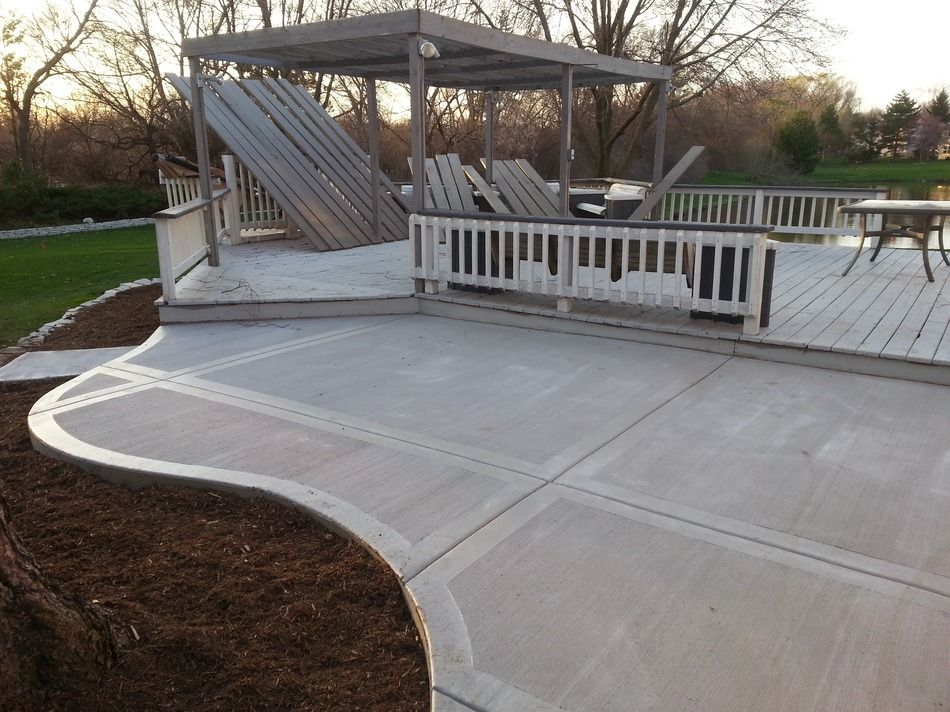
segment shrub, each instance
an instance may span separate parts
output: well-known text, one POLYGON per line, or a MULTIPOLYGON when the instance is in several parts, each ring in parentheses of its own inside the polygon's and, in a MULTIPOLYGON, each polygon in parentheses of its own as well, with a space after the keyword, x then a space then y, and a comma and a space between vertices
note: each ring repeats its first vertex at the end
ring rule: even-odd
POLYGON ((90 216, 97 222, 133 218, 146 217, 166 207, 164 192, 157 187, 122 184, 108 184, 96 186, 50 186, 45 176, 38 173, 24 174, 18 163, 14 162, 4 167, 0 174, 0 229, 33 226, 77 223, 90 216))

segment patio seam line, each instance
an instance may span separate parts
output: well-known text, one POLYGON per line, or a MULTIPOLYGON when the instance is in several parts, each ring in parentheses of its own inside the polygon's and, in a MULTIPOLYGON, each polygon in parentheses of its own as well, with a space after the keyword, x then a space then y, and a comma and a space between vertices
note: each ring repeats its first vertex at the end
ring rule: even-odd
POLYGON ((614 442, 626 434, 646 419, 658 411, 684 395, 695 387, 699 385, 716 373, 737 357, 733 356, 725 356, 723 362, 703 376, 649 411, 618 433, 606 440, 562 470, 547 482, 554 484, 563 484, 559 481, 568 474, 575 467, 589 458, 597 452, 614 442))
MULTIPOLYGON (((890 575, 867 568, 811 553, 801 551, 793 547, 755 537, 674 514, 640 504, 633 503, 620 497, 589 489, 579 485, 568 483, 550 483, 585 494, 597 497, 658 516, 664 517, 721 534, 817 561, 833 566, 919 590, 950 600, 950 591, 945 591, 926 585, 907 580, 901 577, 890 575)), ((832 546, 850 554, 873 559, 890 565, 907 566, 864 554, 814 540, 800 537, 817 545, 832 546)), ((752 525, 779 534, 783 532, 758 525, 752 525)), ((674 504, 678 504, 671 500, 664 500, 674 504)), ((709 514, 715 513, 700 510, 709 514)))
MULTIPOLYGON (((662 408, 664 408, 677 399, 681 397, 721 369, 737 356, 723 354, 723 362, 707 373, 683 388, 680 392, 671 396, 610 437, 602 441, 591 450, 580 456, 573 462, 557 471, 550 473, 550 477, 545 480, 552 484, 560 484, 561 479, 581 463, 595 453, 601 450, 625 435, 645 420, 662 408)), ((557 458, 557 454, 548 460, 557 458)), ((541 464, 542 471, 545 465, 541 464)))
MULTIPOLYGON (((207 370, 228 367, 247 360, 254 360, 272 355, 277 351, 301 348, 320 343, 325 340, 348 338, 356 333, 366 332, 404 318, 409 315, 380 315, 366 318, 374 318, 387 317, 376 323, 366 326, 361 326, 299 339, 289 342, 240 353, 217 360, 208 361, 174 371, 165 371, 151 367, 133 363, 127 360, 117 360, 103 365, 124 373, 130 373, 140 377, 147 377, 159 381, 168 381, 181 376, 185 376, 207 370)), ((258 323, 262 320, 239 320, 231 323, 258 323)), ((135 354, 131 352, 125 356, 131 356, 135 354)))
MULTIPOLYGON (((346 419, 350 416, 332 411, 340 419, 336 420, 330 418, 316 415, 290 407, 254 401, 250 395, 244 396, 216 391, 212 386, 204 386, 194 383, 177 381, 172 378, 162 380, 151 386, 167 383, 186 389, 199 391, 215 395, 225 399, 239 400, 243 402, 289 413, 308 419, 361 432, 382 439, 406 444, 413 447, 472 462, 487 467, 507 472, 520 477, 526 477, 546 484, 547 480, 542 476, 508 466, 498 464, 472 456, 458 453, 448 447, 454 443, 449 443, 444 447, 437 447, 384 432, 365 425, 355 425, 346 419)), ((378 426, 385 430, 388 426, 368 420, 370 424, 378 426)), ((255 412, 253 408, 248 408, 249 412, 255 412)))

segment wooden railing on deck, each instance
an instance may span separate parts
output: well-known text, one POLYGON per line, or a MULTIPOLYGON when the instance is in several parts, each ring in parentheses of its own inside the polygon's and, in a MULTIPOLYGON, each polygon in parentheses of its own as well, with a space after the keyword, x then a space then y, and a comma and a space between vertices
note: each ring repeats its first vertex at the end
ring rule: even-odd
POLYGON ((176 298, 176 280, 208 255, 210 240, 219 240, 222 231, 216 226, 214 235, 206 235, 205 211, 217 211, 228 193, 226 188, 214 192, 210 199, 197 198, 154 214, 161 277, 164 297, 168 303, 176 298))
MULTIPOLYGON (((856 217, 838 213, 838 207, 865 199, 880 199, 886 197, 887 191, 877 189, 770 187, 755 188, 749 187, 701 185, 678 185, 671 187, 653 214, 655 219, 721 224, 758 225, 767 224, 773 226, 773 232, 819 235, 859 235, 860 229, 856 217)), ((869 229, 881 229, 877 226, 869 229)))
POLYGON ((569 310, 570 300, 581 299, 627 304, 662 306, 743 317, 743 332, 753 334, 759 331, 768 227, 748 226, 499 216, 497 220, 482 214, 424 210, 410 217, 411 272, 428 294, 452 284, 535 294, 557 295, 561 310, 569 310), (730 264, 732 289, 724 299, 720 287, 724 283, 724 263, 730 264))

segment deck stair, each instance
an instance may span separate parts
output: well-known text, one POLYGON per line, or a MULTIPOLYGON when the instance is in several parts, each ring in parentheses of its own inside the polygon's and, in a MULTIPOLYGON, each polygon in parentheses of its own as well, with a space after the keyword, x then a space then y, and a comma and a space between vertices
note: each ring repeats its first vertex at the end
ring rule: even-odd
MULTIPOLYGON (((208 123, 240 161, 280 205, 306 238, 319 250, 334 250, 406 239, 408 211, 398 191, 384 176, 380 182, 378 203, 374 201, 370 161, 362 150, 307 91, 285 80, 266 79, 233 81, 205 82, 205 103, 208 123), (374 230, 374 210, 379 214, 379 230, 374 230)), ((166 76, 185 99, 191 101, 191 83, 176 74, 166 76)))

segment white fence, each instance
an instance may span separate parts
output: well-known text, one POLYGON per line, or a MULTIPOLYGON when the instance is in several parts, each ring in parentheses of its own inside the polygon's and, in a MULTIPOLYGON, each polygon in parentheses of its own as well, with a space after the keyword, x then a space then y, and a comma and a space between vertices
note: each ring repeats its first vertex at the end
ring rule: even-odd
MULTIPOLYGON (((242 230, 286 229, 289 223, 283 210, 254 176, 230 154, 222 157, 224 167, 226 184, 231 192, 226 211, 231 217, 227 224, 238 223, 242 230)), ((232 242, 236 242, 239 238, 229 232, 232 242)))
MULTIPOLYGON (((770 187, 756 188, 725 186, 679 185, 671 188, 654 211, 653 218, 689 222, 744 225, 771 225, 775 233, 794 233, 818 235, 860 235, 860 227, 856 216, 837 213, 840 206, 866 199, 884 199, 888 191, 873 189, 770 187)), ((875 230, 881 229, 878 224, 868 228, 875 230)), ((875 220, 880 223, 881 217, 877 216, 875 220)))
MULTIPOLYGON (((228 193, 227 189, 216 190, 210 199, 195 198, 189 201, 154 214, 161 277, 164 297, 167 302, 174 301, 176 294, 176 280, 208 255, 210 250, 210 242, 206 234, 205 218, 207 211, 218 212, 220 207, 228 193)), ((218 227, 211 239, 218 240, 221 235, 218 227)))
POLYGON ((627 304, 670 307, 743 317, 743 333, 758 334, 762 304, 767 236, 765 226, 731 226, 518 217, 506 216, 502 219, 488 219, 475 213, 458 214, 431 210, 410 216, 411 273, 430 294, 444 286, 457 285, 558 296, 560 309, 569 311, 571 300, 580 299, 627 304))
MULTIPOLYGON (((242 242, 241 230, 290 230, 288 220, 283 210, 253 175, 231 155, 227 154, 222 157, 225 175, 225 185, 230 192, 226 201, 216 203, 213 213, 215 229, 226 241, 235 244, 242 242)), ((169 208, 174 208, 200 198, 200 184, 197 176, 181 178, 163 177, 169 208)))

